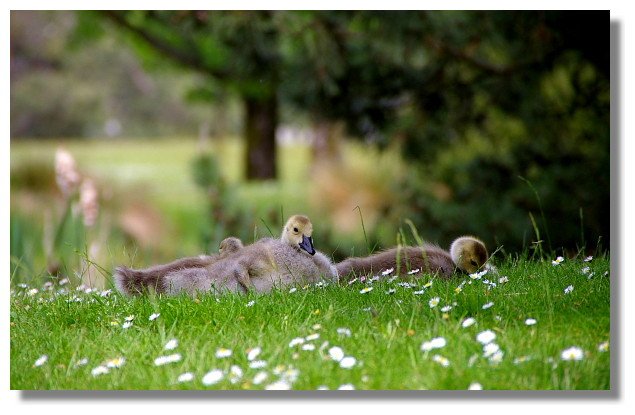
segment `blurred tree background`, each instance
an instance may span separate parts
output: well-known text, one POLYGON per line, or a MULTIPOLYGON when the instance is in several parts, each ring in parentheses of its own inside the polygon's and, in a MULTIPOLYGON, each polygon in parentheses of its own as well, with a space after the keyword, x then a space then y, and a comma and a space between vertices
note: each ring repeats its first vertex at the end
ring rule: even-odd
POLYGON ((424 238, 445 246, 459 234, 474 234, 509 253, 529 248, 537 252, 605 248, 609 241, 610 154, 609 12, 547 11, 492 12, 488 11, 390 11, 115 11, 73 12, 11 12, 11 94, 12 192, 34 186, 32 169, 14 161, 13 149, 26 138, 85 138, 183 137, 181 141, 199 144, 191 160, 190 181, 203 191, 208 219, 199 247, 209 250, 230 232, 247 239, 260 221, 277 225, 290 206, 311 214, 321 230, 321 249, 338 258, 396 244, 396 234, 411 220, 424 238), (240 147, 233 162, 241 171, 223 175, 231 158, 206 142, 241 136, 240 147), (269 198, 261 197, 274 183, 284 190, 269 198))

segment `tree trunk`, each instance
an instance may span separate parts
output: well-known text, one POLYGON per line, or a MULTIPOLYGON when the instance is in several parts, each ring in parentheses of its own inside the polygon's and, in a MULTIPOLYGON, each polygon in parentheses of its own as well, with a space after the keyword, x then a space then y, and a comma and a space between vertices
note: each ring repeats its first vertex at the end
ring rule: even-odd
POLYGON ((276 128, 278 121, 278 103, 276 94, 274 93, 269 96, 262 99, 248 97, 244 97, 245 107, 245 127, 246 149, 246 176, 247 180, 257 180, 276 179, 277 156, 275 134, 276 128))

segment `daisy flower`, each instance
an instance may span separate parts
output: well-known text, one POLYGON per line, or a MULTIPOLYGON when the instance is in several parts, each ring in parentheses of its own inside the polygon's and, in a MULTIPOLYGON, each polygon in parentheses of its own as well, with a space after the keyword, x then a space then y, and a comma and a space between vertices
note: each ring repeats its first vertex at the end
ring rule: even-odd
POLYGON ((302 344, 305 342, 305 339, 300 337, 295 337, 297 338, 292 339, 289 344, 289 347, 293 347, 297 345, 302 344))
POLYGON ((313 333, 306 337, 306 340, 309 341, 315 340, 319 338, 320 337, 319 333, 313 333))
POLYGON ((83 358, 76 362, 74 366, 77 367, 85 365, 88 363, 88 359, 87 358, 83 358))
POLYGON ((292 287, 289 291, 289 293, 293 293, 297 291, 297 288, 296 287, 292 287))
POLYGON ((413 291, 413 294, 416 295, 420 295, 424 293, 426 291, 422 289, 422 290, 417 291, 413 291))
POLYGON ((124 321, 125 320, 126 321, 130 321, 134 320, 135 316, 133 315, 132 315, 125 317, 124 321))
POLYGON ((483 356, 486 357, 490 357, 500 350, 500 347, 495 343, 491 342, 486 344, 485 344, 483 348, 483 356))
POLYGON ((170 363, 177 362, 181 360, 181 354, 177 353, 165 356, 161 356, 155 359, 154 362, 155 366, 161 366, 170 363))
POLYGON ((220 347, 222 348, 218 348, 215 355, 218 358, 224 358, 228 357, 232 355, 232 351, 233 350, 224 348, 220 347))
POLYGON ((380 273, 384 276, 388 275, 394 271, 394 268, 391 268, 387 269, 380 273))
POLYGON ((607 341, 604 342, 598 345, 598 351, 603 352, 607 352, 609 349, 609 342, 607 341))
POLYGON ((374 289, 373 288, 373 287, 368 286, 370 287, 366 287, 361 290, 360 291, 361 294, 364 294, 369 292, 374 289))
POLYGON ((106 364, 106 366, 109 368, 118 368, 122 366, 125 362, 127 360, 123 357, 119 357, 109 360, 106 364))
POLYGON ((240 367, 236 365, 232 365, 230 368, 229 377, 231 383, 234 384, 240 381, 241 380, 243 375, 243 371, 240 367))
POLYGON ((499 284, 507 283, 509 280, 507 276, 502 276, 504 277, 499 278, 498 283, 499 281, 499 284))
POLYGON ((467 327, 471 326, 476 323, 476 320, 474 318, 470 317, 468 317, 462 322, 462 326, 463 328, 467 328, 467 327))
POLYGON ((435 297, 429 300, 429 307, 432 308, 436 307, 439 303, 440 302, 440 298, 439 297, 435 297))
POLYGON ((482 307, 483 310, 491 308, 494 304, 494 302, 491 302, 484 304, 482 307))
POLYGON ((432 357, 433 361, 434 361, 438 363, 444 367, 446 367, 450 365, 450 361, 446 358, 443 356, 439 355, 435 355, 432 357))
POLYGON ((418 273, 421 270, 418 268, 416 269, 414 269, 408 272, 408 275, 410 275, 418 273))
POLYGON ((193 373, 189 372, 187 372, 178 376, 177 381, 178 382, 180 383, 192 381, 194 377, 193 373))
POLYGON ((356 363, 356 359, 354 357, 350 356, 345 356, 347 357, 342 358, 339 363, 340 363, 340 367, 347 369, 349 369, 353 367, 356 363))
POLYGON ((351 335, 351 330, 347 328, 339 328, 336 330, 339 335, 344 335, 342 336, 350 337, 351 335))
POLYGON ((150 315, 148 319, 150 320, 148 321, 153 321, 159 317, 160 315, 160 313, 154 313, 150 315))
POLYGON ((265 381, 267 379, 268 375, 266 372, 262 371, 259 371, 254 377, 252 381, 254 385, 258 385, 265 381))
POLYGON ((447 305, 440 309, 440 310, 445 313, 449 312, 453 307, 448 305, 447 305))
POLYGON ((165 344, 164 349, 165 350, 171 350, 175 349, 178 345, 178 340, 176 339, 171 339, 165 344))
POLYGON ((564 293, 567 294, 568 294, 573 291, 574 287, 573 285, 571 285, 567 286, 564 290, 564 293))
POLYGON ((43 355, 37 359, 34 363, 34 367, 38 367, 41 366, 47 362, 48 358, 48 356, 47 355, 43 355))
POLYGON ((265 389, 268 390, 288 390, 292 389, 290 383, 285 380, 280 380, 278 381, 273 383, 266 386, 265 389))
POLYGON ((222 371, 218 369, 214 369, 205 374, 202 380, 203 384, 207 386, 213 385, 217 383, 221 380, 223 379, 224 375, 222 371))
POLYGON ((253 361, 261 352, 261 348, 259 347, 248 349, 247 356, 248 361, 253 361))
POLYGON ((557 259, 552 261, 552 265, 556 266, 557 265, 558 265, 564 261, 564 258, 561 256, 559 256, 556 258, 557 259))
POLYGON ((593 256, 588 256, 582 261, 586 262, 590 262, 593 258, 593 256))
POLYGON ((535 325, 537 322, 538 321, 532 318, 529 318, 525 320, 525 324, 529 326, 531 325, 535 325))
POLYGON ((561 355, 561 359, 564 360, 582 360, 584 356, 584 353, 582 349, 574 346, 569 348, 562 351, 561 355))
POLYGON ((255 300, 253 300, 249 301, 246 305, 246 307, 251 307, 255 304, 255 300))
POLYGON ((482 344, 486 344, 491 342, 496 338, 496 334, 492 331, 491 330, 487 330, 482 332, 481 332, 476 336, 476 340, 482 344))
POLYGON ((339 362, 340 361, 344 358, 344 353, 342 349, 339 347, 335 346, 331 348, 330 348, 328 352, 328 353, 332 360, 339 362))
POLYGON ((446 342, 445 338, 441 337, 437 337, 429 341, 423 342, 420 348, 421 350, 426 352, 432 350, 432 349, 441 348, 445 346, 446 342))
POLYGON ((257 369, 265 367, 267 364, 267 362, 263 360, 254 360, 249 363, 249 367, 253 369, 257 369))
POLYGON ((469 385, 468 390, 481 390, 483 389, 481 384, 477 382, 474 382, 469 385))
POLYGON ((100 375, 109 373, 109 371, 108 367, 101 365, 101 366, 96 367, 90 371, 93 376, 98 376, 100 375))
POLYGON ((311 351, 315 350, 315 345, 311 343, 307 343, 309 344, 304 344, 301 348, 306 351, 311 351))
POLYGON ((132 321, 126 321, 122 326, 123 329, 127 329, 133 325, 132 321))
POLYGON ((386 294, 394 294, 396 291, 396 289, 392 288, 390 288, 387 292, 386 290, 386 294))
POLYGON ((354 385, 350 384, 344 384, 339 386, 338 389, 339 390, 355 390, 355 389, 354 385))

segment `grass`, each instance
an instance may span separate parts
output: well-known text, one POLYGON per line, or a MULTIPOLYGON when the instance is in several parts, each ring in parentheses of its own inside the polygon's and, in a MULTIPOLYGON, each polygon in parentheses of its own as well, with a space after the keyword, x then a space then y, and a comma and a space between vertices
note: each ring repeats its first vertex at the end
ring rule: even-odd
POLYGON ((476 381, 485 389, 543 390, 562 389, 610 389, 610 351, 599 351, 598 346, 610 339, 610 262, 607 256, 585 262, 580 258, 568 259, 557 265, 524 259, 508 260, 499 265, 499 276, 487 274, 476 280, 462 275, 448 281, 427 276, 411 281, 415 287, 404 287, 401 280, 370 281, 298 287, 292 292, 287 288, 264 294, 186 297, 123 297, 116 292, 85 292, 73 287, 13 287, 10 303, 11 389, 93 389, 257 389, 286 385, 294 389, 313 390, 322 387, 336 389, 346 384, 359 389, 387 390, 394 389, 466 389, 476 381), (478 333, 489 329, 497 335, 494 341, 504 353, 498 364, 483 356, 483 346, 475 340, 478 333), (356 359, 352 368, 343 368, 329 356, 329 350, 336 346, 356 359), (120 356, 126 359, 123 365, 97 377, 90 373, 95 367, 120 356), (250 369, 246 351, 258 347, 263 351, 256 359, 266 361, 265 368, 250 369), (573 346, 583 349, 584 357, 578 361, 561 360, 562 351, 573 346), (445 338, 446 346, 426 352, 421 350, 422 343, 437 337, 445 338), (181 361, 155 367, 154 358, 179 352, 181 361), (223 371, 223 379, 212 385, 204 385, 203 376, 214 369, 223 371), (288 346, 294 338, 304 338, 304 344, 314 344, 315 350, 302 350, 302 345, 288 346), (190 371, 195 377, 189 382, 177 383, 178 375, 190 371), (231 356, 222 358, 215 356, 219 347, 233 350, 231 356), (174 350, 164 351, 163 346, 173 337, 179 344, 174 350), (132 327, 121 328, 126 316, 134 316, 132 327), (447 368, 434 360, 437 354, 449 360, 447 368), (261 384, 253 380, 259 371, 267 374, 261 384), (465 328, 461 323, 471 316, 477 323, 465 328), (49 358, 41 367, 33 365, 44 354, 49 358), (229 375, 233 366, 240 368, 241 377, 229 375), (438 305, 430 308, 429 301, 438 296, 438 305), (535 325, 524 324, 529 317, 538 321, 535 325), (155 321, 147 318, 153 313, 161 313, 155 321), (350 330, 350 336, 340 333, 343 327, 350 330), (508 282, 498 283, 501 276, 507 276, 508 282), (88 364, 75 366, 84 357, 88 364), (316 339, 306 340, 312 334, 320 335, 316 339), (573 286, 573 291, 564 293, 567 286, 573 286), (362 294, 363 287, 373 288, 362 294), (485 281, 496 282, 495 288, 485 281))

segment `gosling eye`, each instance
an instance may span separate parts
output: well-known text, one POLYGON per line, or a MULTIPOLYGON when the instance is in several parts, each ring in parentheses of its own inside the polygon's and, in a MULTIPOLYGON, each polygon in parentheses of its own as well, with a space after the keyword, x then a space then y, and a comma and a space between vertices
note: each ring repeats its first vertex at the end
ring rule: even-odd
POLYGON ((477 266, 477 262, 474 260, 470 260, 470 263, 471 265, 476 267, 477 266))
POLYGON ((298 233, 298 228, 296 227, 293 228, 294 233, 298 233))

